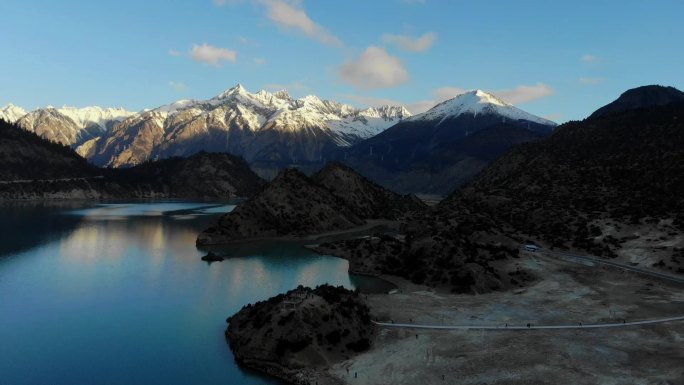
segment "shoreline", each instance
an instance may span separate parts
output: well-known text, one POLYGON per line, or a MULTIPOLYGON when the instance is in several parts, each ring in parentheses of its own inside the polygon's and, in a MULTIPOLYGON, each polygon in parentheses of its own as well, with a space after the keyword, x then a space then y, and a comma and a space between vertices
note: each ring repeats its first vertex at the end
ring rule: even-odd
MULTIPOLYGON (((367 302, 375 319, 390 320, 391 325, 373 324, 376 334, 371 349, 325 368, 299 368, 288 381, 294 384, 340 384, 389 382, 395 384, 440 384, 444 381, 459 379, 459 383, 470 384, 493 381, 497 378, 494 373, 514 369, 496 366, 514 356, 516 379, 511 384, 527 384, 545 376, 559 384, 589 383, 586 378, 594 378, 599 382, 612 376, 632 379, 650 379, 648 356, 655 356, 662 364, 665 378, 680 378, 676 364, 684 355, 669 335, 684 335, 684 323, 676 312, 678 304, 684 303, 684 291, 675 283, 659 281, 637 273, 626 273, 617 269, 580 265, 538 254, 527 254, 519 262, 530 268, 545 272, 547 278, 522 289, 476 295, 444 293, 435 288, 415 284, 401 277, 380 274, 376 276, 395 285, 398 290, 390 294, 367 294, 367 302), (570 370, 563 365, 540 369, 535 363, 570 348, 579 349, 577 354, 592 362, 579 372, 570 370), (614 351, 645 358, 633 364, 627 378, 619 376, 623 368, 620 361, 606 368, 598 364, 614 351), (578 325, 572 328, 538 328, 527 330, 528 325, 578 325), (501 325, 491 328, 452 328, 448 325, 489 325, 501 325), (625 327, 593 328, 592 324, 615 324, 621 327, 626 319, 625 327), (655 318, 672 319, 661 323, 647 322, 655 318), (435 328, 418 328, 417 325, 433 325, 435 328), (494 376, 483 379, 487 372, 494 376)), ((246 363, 251 369, 260 369, 246 363)))
MULTIPOLYGON (((337 237, 345 237, 342 239, 350 239, 356 234, 361 235, 378 230, 385 229, 389 229, 396 230, 400 222, 395 220, 367 220, 366 224, 348 229, 331 231, 327 232, 304 236, 282 236, 260 237, 243 238, 207 243, 195 243, 200 248, 238 244, 243 244, 266 241, 281 242, 318 242, 329 241, 337 237)), ((312 245, 303 245, 308 248, 312 245)))

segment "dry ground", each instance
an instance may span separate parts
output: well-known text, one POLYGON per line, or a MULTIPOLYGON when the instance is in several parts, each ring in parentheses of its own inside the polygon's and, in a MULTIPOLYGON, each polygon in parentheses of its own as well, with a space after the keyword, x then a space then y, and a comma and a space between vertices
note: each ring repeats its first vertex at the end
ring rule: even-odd
MULTIPOLYGON (((643 384, 684 384, 684 321, 662 324, 609 329, 522 331, 455 331, 394 329, 382 328, 371 350, 335 366, 330 370, 331 374, 350 384, 643 384)), ((535 254, 526 254, 519 263, 546 278, 533 286, 518 291, 471 296, 436 293, 392 277, 401 291, 391 295, 368 295, 368 301, 376 317, 384 320, 391 319, 398 323, 494 325, 557 324, 616 322, 684 315, 684 287, 612 268, 572 264, 535 254)))

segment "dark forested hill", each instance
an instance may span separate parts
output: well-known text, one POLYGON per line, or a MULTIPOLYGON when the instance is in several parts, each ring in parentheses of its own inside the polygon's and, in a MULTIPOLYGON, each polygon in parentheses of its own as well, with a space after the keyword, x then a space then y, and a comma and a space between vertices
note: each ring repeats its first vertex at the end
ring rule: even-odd
POLYGON ((198 153, 188 158, 173 158, 155 162, 148 162, 129 169, 101 169, 89 164, 69 147, 43 139, 14 125, 0 120, 0 199, 59 199, 82 198, 220 198, 247 197, 260 191, 265 182, 254 173, 243 159, 229 154, 198 153))

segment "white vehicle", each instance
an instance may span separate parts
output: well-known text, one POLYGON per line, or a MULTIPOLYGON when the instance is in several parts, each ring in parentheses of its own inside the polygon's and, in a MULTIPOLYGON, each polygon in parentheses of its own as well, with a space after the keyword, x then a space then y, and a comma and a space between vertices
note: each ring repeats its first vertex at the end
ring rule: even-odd
POLYGON ((538 246, 533 244, 528 244, 523 246, 525 251, 534 252, 538 252, 542 248, 538 246))

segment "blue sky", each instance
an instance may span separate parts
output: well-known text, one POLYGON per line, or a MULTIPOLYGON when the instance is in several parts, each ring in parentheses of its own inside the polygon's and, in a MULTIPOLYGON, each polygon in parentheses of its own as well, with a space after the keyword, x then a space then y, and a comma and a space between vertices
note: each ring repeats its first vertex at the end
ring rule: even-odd
POLYGON ((627 89, 646 84, 662 84, 684 89, 684 22, 684 0, 564 1, 508 0, 375 0, 371 1, 273 0, 150 0, 140 1, 2 0, 0 4, 2 47, 0 66, 0 107, 10 102, 28 109, 47 105, 120 106, 132 110, 154 107, 185 98, 207 99, 240 82, 250 91, 288 89, 293 96, 316 95, 361 106, 400 102, 416 113, 463 90, 478 88, 489 91, 525 110, 560 122, 583 118, 627 89))

